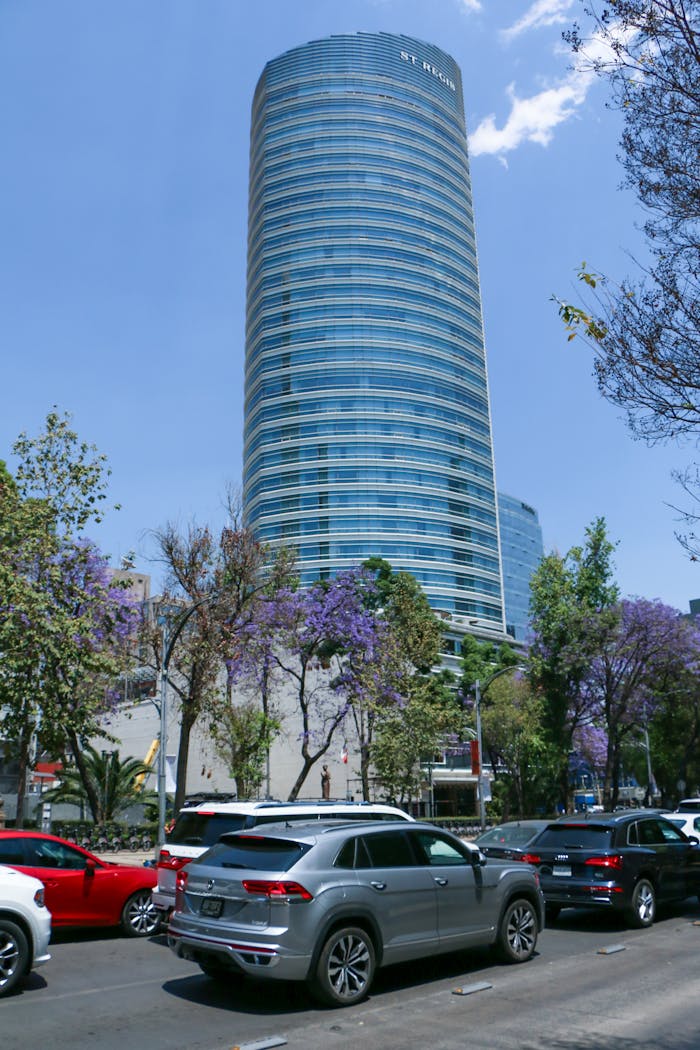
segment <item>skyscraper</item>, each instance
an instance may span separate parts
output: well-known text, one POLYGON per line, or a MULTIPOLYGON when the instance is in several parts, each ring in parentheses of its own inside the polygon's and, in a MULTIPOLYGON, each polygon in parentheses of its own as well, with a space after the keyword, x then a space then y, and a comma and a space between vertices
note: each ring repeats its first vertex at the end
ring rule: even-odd
POLYGON ((506 628, 515 640, 522 642, 527 639, 529 622, 530 580, 544 554, 542 532, 536 510, 518 498, 499 492, 498 501, 503 576, 506 628))
POLYGON ((417 577, 434 607, 502 631, 504 621, 488 389, 461 79, 455 60, 438 48, 404 36, 359 33, 316 41, 287 52, 266 65, 254 95, 251 136, 247 310, 244 483, 244 515, 263 541, 296 547, 302 582, 330 575, 376 554, 417 577))

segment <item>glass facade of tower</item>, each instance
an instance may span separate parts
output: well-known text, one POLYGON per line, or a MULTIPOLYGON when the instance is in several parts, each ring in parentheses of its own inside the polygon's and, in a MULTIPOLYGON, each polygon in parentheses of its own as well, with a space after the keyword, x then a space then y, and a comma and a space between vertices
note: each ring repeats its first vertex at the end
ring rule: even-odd
POLYGON ((514 497, 499 492, 498 499, 499 522, 502 558, 506 629, 518 642, 527 641, 529 624, 530 580, 544 553, 542 534, 537 513, 531 506, 514 497))
POLYGON ((428 44, 402 36, 357 33, 308 43, 268 63, 257 86, 252 109, 249 218, 244 474, 244 517, 264 541, 296 548, 302 582, 328 576, 377 554, 417 577, 434 607, 503 629, 503 607, 488 390, 460 70, 448 54, 428 44))

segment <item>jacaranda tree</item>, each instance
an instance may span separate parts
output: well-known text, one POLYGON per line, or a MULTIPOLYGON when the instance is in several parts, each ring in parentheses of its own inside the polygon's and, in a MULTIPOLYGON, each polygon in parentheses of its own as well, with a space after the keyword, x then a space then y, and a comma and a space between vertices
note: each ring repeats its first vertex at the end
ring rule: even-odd
POLYGON ((366 675, 371 676, 375 699, 386 695, 388 700, 394 697, 392 682, 381 680, 385 669, 380 658, 385 626, 367 606, 365 591, 374 586, 370 575, 361 569, 340 574, 332 581, 319 581, 307 589, 280 588, 274 595, 260 599, 254 616, 240 631, 229 658, 230 673, 233 679, 245 681, 266 662, 278 684, 291 691, 301 727, 299 742, 301 766, 288 798, 295 799, 313 767, 328 751, 336 735, 348 716, 351 699, 359 691, 368 688, 366 675), (368 669, 377 668, 378 680, 374 679, 368 669))
POLYGON ((687 671, 700 675, 700 634, 696 626, 662 602, 639 599, 621 601, 615 608, 613 617, 607 617, 604 631, 599 634, 599 649, 590 664, 584 685, 593 717, 592 721, 604 730, 606 742, 603 789, 605 806, 614 807, 618 801, 623 745, 633 737, 638 738, 651 721, 662 698, 671 696, 687 671))
POLYGON ((12 448, 19 460, 14 480, 5 471, 0 490, 0 704, 0 724, 4 737, 11 741, 18 766, 18 822, 22 822, 25 784, 34 742, 54 755, 70 753, 80 770, 83 745, 96 726, 96 718, 108 711, 112 702, 111 685, 129 657, 127 641, 135 630, 135 609, 123 587, 115 584, 105 559, 83 533, 88 522, 101 520, 108 470, 94 447, 80 441, 69 425, 69 418, 52 411, 47 417, 44 431, 34 439, 23 433, 12 448))

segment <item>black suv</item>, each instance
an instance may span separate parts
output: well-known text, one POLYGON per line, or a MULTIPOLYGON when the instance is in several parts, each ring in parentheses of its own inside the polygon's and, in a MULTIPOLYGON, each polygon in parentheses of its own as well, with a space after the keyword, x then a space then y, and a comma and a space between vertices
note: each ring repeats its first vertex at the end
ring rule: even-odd
POLYGON ((549 824, 529 846, 522 859, 538 868, 548 918, 555 919, 563 907, 592 907, 617 910, 625 913, 631 926, 648 928, 654 921, 657 902, 677 901, 700 893, 700 846, 697 839, 688 836, 658 813, 641 810, 627 810, 623 812, 592 814, 588 816, 566 817, 549 824))

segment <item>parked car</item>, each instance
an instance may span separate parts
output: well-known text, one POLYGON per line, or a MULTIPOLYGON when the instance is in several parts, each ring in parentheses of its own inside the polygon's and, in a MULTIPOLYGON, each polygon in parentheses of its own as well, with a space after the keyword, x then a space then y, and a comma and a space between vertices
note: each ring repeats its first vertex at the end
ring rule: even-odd
POLYGON ((484 831, 473 840, 473 844, 477 847, 488 857, 512 860, 520 860, 530 844, 550 822, 542 819, 527 820, 507 822, 484 831))
POLYGON ((588 817, 566 817, 549 824, 531 845, 522 858, 539 870, 548 918, 554 919, 564 907, 587 907, 623 912, 633 927, 649 927, 655 919, 657 903, 681 900, 700 893, 700 846, 662 815, 643 810, 627 810, 613 813, 593 814, 588 817))
POLYGON ((681 800, 678 804, 677 810, 680 812, 693 812, 700 813, 700 798, 694 797, 696 798, 689 798, 681 800))
POLYGON ((161 919, 151 900, 151 893, 156 880, 155 869, 104 862, 86 850, 55 836, 37 831, 3 830, 0 834, 0 862, 39 879, 45 888, 46 905, 51 913, 54 927, 97 927, 120 926, 127 935, 136 937, 152 935, 158 929, 161 919))
POLYGON ((700 811, 694 813, 689 811, 684 812, 672 812, 664 813, 664 819, 671 821, 674 825, 678 827, 689 837, 693 836, 700 840, 700 811))
POLYGON ((16 986, 32 969, 45 963, 51 958, 48 949, 51 931, 51 916, 45 905, 44 887, 41 881, 0 864, 0 997, 10 993, 16 986))
POLYGON ((532 957, 545 914, 537 873, 526 865, 488 861, 479 850, 436 826, 414 822, 328 822, 324 821, 229 834, 177 873, 177 903, 169 927, 169 944, 178 956, 196 961, 204 973, 229 985, 242 975, 278 980, 305 980, 320 1001, 337 1006, 355 1004, 368 993, 377 967, 480 945, 495 945, 505 961, 520 963, 532 957))
POLYGON ((276 801, 216 801, 205 799, 183 807, 173 828, 158 855, 157 866, 157 887, 153 892, 153 903, 165 919, 175 907, 176 872, 194 858, 199 857, 225 833, 273 823, 307 821, 311 819, 377 820, 382 821, 401 819, 409 821, 414 819, 400 809, 385 804, 331 800, 286 802, 276 801))

